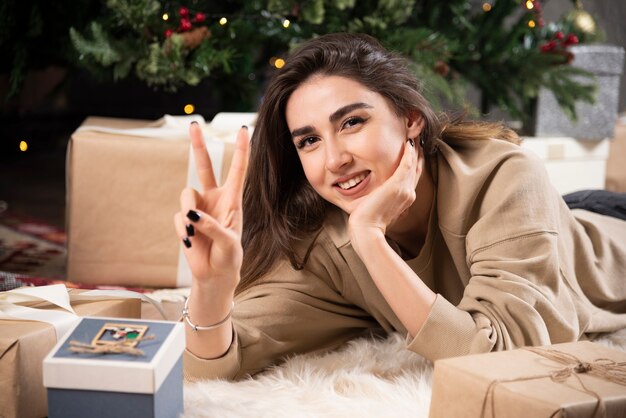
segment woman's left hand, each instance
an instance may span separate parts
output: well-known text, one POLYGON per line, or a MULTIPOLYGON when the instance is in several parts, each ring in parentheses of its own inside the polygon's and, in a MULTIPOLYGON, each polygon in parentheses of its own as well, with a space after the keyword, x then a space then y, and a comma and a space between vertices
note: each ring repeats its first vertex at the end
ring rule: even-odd
POLYGON ((362 232, 372 232, 385 234, 388 226, 405 214, 416 198, 416 189, 418 181, 422 173, 424 162, 423 152, 416 150, 415 145, 412 141, 407 140, 404 145, 402 158, 395 172, 378 188, 367 196, 363 200, 349 216, 349 225, 350 233, 353 239, 362 232))

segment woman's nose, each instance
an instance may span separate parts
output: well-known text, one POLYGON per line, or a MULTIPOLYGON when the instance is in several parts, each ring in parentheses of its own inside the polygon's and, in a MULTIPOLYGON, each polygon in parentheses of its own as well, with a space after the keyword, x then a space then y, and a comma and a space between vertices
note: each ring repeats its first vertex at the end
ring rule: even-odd
POLYGON ((338 141, 334 140, 326 141, 326 166, 329 171, 334 172, 338 172, 347 165, 353 160, 353 156, 345 146, 338 141))

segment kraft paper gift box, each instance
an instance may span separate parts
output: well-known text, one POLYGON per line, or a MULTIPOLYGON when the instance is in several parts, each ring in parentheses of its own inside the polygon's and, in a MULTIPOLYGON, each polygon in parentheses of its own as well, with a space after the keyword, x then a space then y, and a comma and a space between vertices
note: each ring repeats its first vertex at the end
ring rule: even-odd
POLYGON ((134 120, 93 117, 88 118, 72 136, 68 144, 67 165, 67 202, 66 225, 68 236, 68 255, 67 276, 70 281, 95 284, 155 287, 185 287, 191 284, 191 275, 182 255, 182 244, 175 231, 173 217, 180 208, 180 193, 186 185, 199 189, 188 137, 188 129, 191 121, 197 121, 202 128, 218 182, 225 179, 232 157, 237 130, 244 124, 252 126, 256 115, 252 113, 220 113, 207 125, 200 116, 165 117, 157 121, 134 120))
POLYGON ((523 348, 515 350, 437 360, 434 366, 430 418, 476 418, 499 417, 516 418, 539 417, 561 417, 576 418, 600 416, 620 418, 626 416, 626 352, 614 350, 592 342, 575 342, 536 348, 539 353, 523 348), (593 415, 601 398, 607 414, 593 415), (584 367, 578 368, 581 362, 584 367))
POLYGON ((183 412, 183 387, 182 354, 184 347, 183 323, 162 321, 120 321, 114 318, 85 318, 57 344, 44 360, 44 384, 48 389, 48 409, 50 418, 102 417, 174 417, 183 412), (115 341, 111 328, 129 330, 145 326, 143 337, 154 336, 154 338, 138 342, 135 348, 142 351, 142 355, 77 353, 69 350, 73 341, 88 344, 108 344, 115 341))
MULTIPOLYGON (((47 400, 42 378, 42 361, 57 341, 57 331, 51 323, 23 320, 7 319, 7 303, 3 302, 0 307, 0 418, 39 418, 47 416, 47 400)), ((75 300, 70 303, 77 316, 109 316, 123 318, 139 318, 141 310, 141 298, 121 298, 113 296, 99 296, 93 300, 75 300)), ((12 306, 34 308, 47 318, 51 317, 55 312, 59 314, 62 308, 49 302, 41 300, 40 302, 30 302, 22 303, 12 306)), ((54 286, 47 286, 36 288, 23 288, 0 293, 0 303, 7 294, 29 290, 41 291, 54 286)), ((69 294, 83 295, 92 293, 73 290, 69 294)), ((59 287, 66 288, 61 285, 55 285, 56 291, 59 287)))

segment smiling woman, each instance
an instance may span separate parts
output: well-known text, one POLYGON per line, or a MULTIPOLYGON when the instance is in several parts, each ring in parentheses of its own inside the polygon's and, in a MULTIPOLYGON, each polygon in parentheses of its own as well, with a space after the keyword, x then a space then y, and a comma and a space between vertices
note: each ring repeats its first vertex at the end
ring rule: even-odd
MULTIPOLYGON (((240 132, 230 173, 224 185, 217 187, 199 128, 192 125, 190 132, 202 190, 184 189, 175 223, 194 277, 185 312, 187 323, 184 368, 188 379, 217 378, 238 379, 253 374, 289 355, 330 349, 366 332, 399 332, 406 335, 406 348, 431 360, 460 355, 579 340, 593 333, 612 331, 626 326, 626 288, 622 285, 626 267, 626 215, 618 210, 613 218, 582 209, 571 210, 551 185, 541 161, 520 147, 517 135, 500 124, 459 121, 436 115, 421 94, 419 86, 404 59, 384 49, 373 37, 354 34, 329 34, 308 42, 292 55, 268 87, 251 142, 244 127, 240 132)), ((624 207, 625 195, 611 196, 624 207)))

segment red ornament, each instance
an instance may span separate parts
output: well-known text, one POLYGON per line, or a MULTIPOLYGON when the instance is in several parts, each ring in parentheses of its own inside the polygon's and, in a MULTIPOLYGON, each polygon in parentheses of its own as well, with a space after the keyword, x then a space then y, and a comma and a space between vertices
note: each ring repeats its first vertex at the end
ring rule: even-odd
POLYGON ((553 41, 549 41, 542 45, 541 45, 540 49, 542 53, 546 53, 550 52, 554 50, 556 46, 556 43, 553 41))
POLYGON ((574 34, 569 34, 566 39, 564 43, 566 44, 564 45, 575 45, 579 43, 579 41, 578 37, 574 34))
POLYGON ((192 28, 192 24, 190 20, 186 18, 182 18, 180 22, 180 30, 185 31, 187 31, 191 29, 192 28))
POLYGON ((179 15, 182 17, 187 17, 189 14, 189 9, 185 7, 180 7, 179 11, 179 15))
POLYGON ((166 29, 164 32, 164 34, 166 38, 170 38, 173 34, 175 32, 171 29, 166 29))
POLYGON ((206 17, 207 16, 203 13, 199 12, 195 15, 194 21, 200 23, 205 21, 206 17))
POLYGON ((565 36, 564 36, 563 32, 559 31, 555 33, 555 38, 559 40, 563 40, 565 36))

